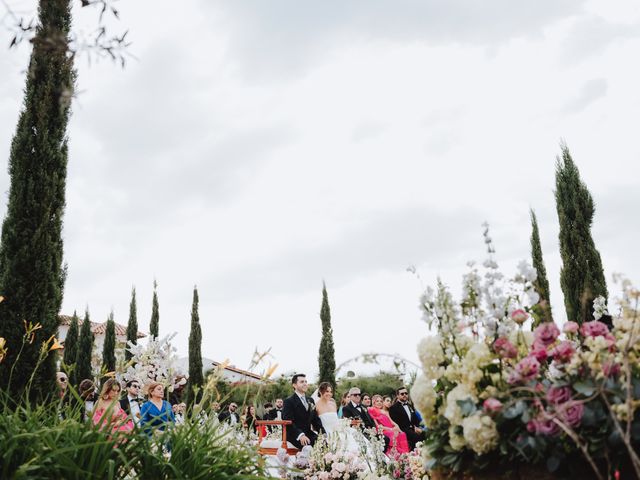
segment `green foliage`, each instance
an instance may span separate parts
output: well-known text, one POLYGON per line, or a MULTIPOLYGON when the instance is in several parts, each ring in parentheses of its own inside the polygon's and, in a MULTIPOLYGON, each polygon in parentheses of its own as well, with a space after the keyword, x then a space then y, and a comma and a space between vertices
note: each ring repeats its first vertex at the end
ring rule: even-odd
POLYGON ((93 379, 91 360, 94 340, 94 336, 91 330, 91 324, 88 310, 86 310, 84 319, 80 331, 78 346, 78 351, 76 361, 76 374, 75 378, 78 385, 83 379, 93 379))
POLYGON ((103 347, 103 352, 102 367, 105 372, 114 372, 116 367, 116 362, 115 349, 116 343, 115 324, 113 311, 112 310, 107 321, 105 332, 105 337, 103 347))
MULTIPOLYGON (((127 326, 127 342, 130 342, 137 345, 137 336, 138 330, 137 317, 136 294, 135 287, 133 287, 131 297, 129 313, 129 318, 127 326)), ((133 355, 129 350, 128 345, 125 349, 125 360, 130 360, 133 355)))
POLYGON ((581 323, 593 319, 593 301, 599 294, 607 298, 608 294, 601 258, 591 234, 591 230, 595 209, 595 204, 586 186, 580 177, 578 169, 571 157, 568 148, 562 144, 562 158, 558 158, 556 169, 556 203, 560 226, 559 238, 562 263, 560 278, 561 285, 564 295, 567 319, 581 323))
POLYGON ((159 305, 157 293, 157 283, 158 282, 154 281, 154 287, 152 305, 152 312, 150 324, 150 336, 155 338, 159 338, 159 305))
POLYGON ((65 339, 63 361, 64 368, 70 372, 68 376, 71 384, 76 384, 75 371, 75 363, 77 358, 79 334, 78 317, 75 310, 65 339))
POLYGON ((550 302, 550 289, 543 257, 537 220, 535 213, 532 208, 530 211, 532 230, 530 242, 531 246, 532 264, 537 273, 537 277, 533 284, 535 291, 539 294, 540 299, 533 309, 534 313, 534 322, 533 327, 537 326, 542 322, 552 322, 553 320, 550 302))
POLYGON ((282 376, 278 378, 264 382, 233 384, 222 381, 216 382, 216 396, 214 400, 227 404, 235 401, 238 405, 251 404, 256 406, 258 410, 258 414, 262 414, 262 407, 265 403, 269 402, 273 403, 277 398, 286 398, 293 393, 290 376, 282 376))
POLYGON ((334 390, 336 386, 335 372, 336 368, 334 343, 332 333, 330 308, 329 305, 327 291, 324 283, 322 293, 323 296, 320 315, 322 327, 322 335, 320 344, 318 357, 319 369, 319 382, 329 382, 334 390))
POLYGON ((336 393, 334 396, 338 404, 343 393, 347 391, 352 387, 358 387, 361 391, 370 395, 379 394, 383 396, 394 396, 396 390, 404 385, 401 375, 388 372, 380 372, 374 375, 346 378, 340 379, 336 393))
POLYGON ((199 319, 198 306, 199 301, 197 287, 194 287, 192 308, 191 317, 191 328, 189 338, 189 369, 188 392, 187 397, 191 403, 195 397, 194 392, 202 387, 203 383, 203 369, 201 349, 202 335, 199 319))
MULTIPOLYGON (((65 278, 62 234, 67 168, 67 126, 74 83, 73 60, 65 48, 51 48, 50 38, 60 39, 63 44, 68 43, 70 23, 70 0, 51 0, 39 3, 39 20, 26 77, 24 102, 10 150, 9 165, 10 183, 6 216, 3 223, 0 244, 0 292, 6 300, 0 304, 0 337, 5 338, 9 347, 8 356, 0 365, 0 389, 8 386, 9 372, 16 360, 24 329, 23 321, 42 324, 35 336, 35 341, 27 344, 21 353, 10 387, 15 396, 23 391, 39 355, 38 348, 42 341, 57 333, 65 278)), ((47 395, 53 390, 55 379, 55 357, 50 355, 41 366, 31 385, 33 396, 47 395)))
POLYGON ((130 433, 103 431, 88 422, 81 422, 79 412, 82 407, 61 406, 54 402, 33 406, 27 405, 8 409, 7 396, 0 391, 0 478, 76 479, 80 480, 99 479, 155 478, 159 480, 180 478, 201 479, 226 479, 233 480, 266 478, 263 461, 252 446, 239 443, 212 422, 200 422, 198 418, 187 418, 185 424, 150 437, 138 430, 130 433), (171 454, 163 446, 171 444, 171 454))

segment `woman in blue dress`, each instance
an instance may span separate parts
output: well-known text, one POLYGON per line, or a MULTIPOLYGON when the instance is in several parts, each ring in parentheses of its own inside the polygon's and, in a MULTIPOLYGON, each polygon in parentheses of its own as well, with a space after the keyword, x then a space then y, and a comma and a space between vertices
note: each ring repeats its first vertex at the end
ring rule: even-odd
POLYGON ((148 386, 148 390, 149 400, 142 405, 141 410, 140 426, 145 432, 150 433, 154 430, 159 430, 164 431, 168 425, 173 425, 175 421, 174 413, 170 404, 164 400, 164 386, 158 382, 151 382, 148 386))

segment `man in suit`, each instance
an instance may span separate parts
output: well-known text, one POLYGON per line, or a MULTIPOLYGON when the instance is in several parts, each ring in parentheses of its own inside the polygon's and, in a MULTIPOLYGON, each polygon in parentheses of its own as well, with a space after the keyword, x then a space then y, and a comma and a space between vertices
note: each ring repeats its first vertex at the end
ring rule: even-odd
POLYGON ((413 450, 416 444, 424 439, 424 432, 420 425, 421 423, 414 408, 408 401, 408 391, 406 387, 402 387, 396 390, 396 402, 390 407, 389 412, 391 418, 400 428, 406 434, 409 446, 413 450))
MULTIPOLYGON (((342 414, 344 418, 354 418, 360 420, 360 426, 364 429, 376 429, 376 424, 375 422, 368 412, 366 407, 361 402, 361 390, 357 387, 352 387, 348 393, 348 402, 342 409, 342 414)), ((385 443, 385 451, 387 448, 390 441, 388 437, 382 436, 385 443)), ((368 432, 364 432, 366 437, 370 434, 368 432)))
POLYGON ((313 445, 317 437, 317 433, 321 428, 321 422, 317 415, 314 415, 315 404, 312 398, 305 395, 308 388, 307 380, 305 374, 297 374, 292 377, 292 385, 295 393, 283 401, 282 419, 292 421, 292 424, 287 426, 287 440, 297 448, 300 449, 307 445, 313 445))
POLYGON ((271 409, 269 412, 267 420, 282 420, 283 406, 284 402, 283 399, 279 398, 275 400, 275 408, 271 409))
POLYGON ((222 412, 218 415, 218 419, 221 423, 227 421, 231 426, 238 424, 240 420, 240 418, 237 412, 238 405, 233 401, 229 406, 227 410, 222 412))
POLYGON ((140 382, 136 380, 129 380, 126 384, 126 393, 120 400, 120 406, 132 419, 135 425, 137 425, 140 419, 140 410, 143 400, 139 398, 140 382))

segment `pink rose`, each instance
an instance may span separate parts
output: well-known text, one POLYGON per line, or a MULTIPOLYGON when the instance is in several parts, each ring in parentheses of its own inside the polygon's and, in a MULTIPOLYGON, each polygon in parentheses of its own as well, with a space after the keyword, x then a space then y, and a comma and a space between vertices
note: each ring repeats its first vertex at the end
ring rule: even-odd
POLYGON ((486 413, 493 413, 497 412, 501 410, 503 405, 498 399, 491 397, 490 397, 483 402, 483 407, 486 413))
POLYGON ((521 325, 529 318, 529 316, 527 312, 521 309, 517 309, 512 312, 511 315, 512 320, 518 324, 521 325))
POLYGON ((613 376, 617 376, 620 372, 620 365, 617 363, 610 361, 609 362, 605 362, 602 366, 603 370, 603 373, 608 377, 613 376))
POLYGON ((575 352, 575 349, 573 343, 565 340, 559 343, 556 347, 552 349, 551 354, 556 361, 562 363, 566 363, 570 361, 575 352))
POLYGON ((546 345, 537 340, 532 344, 532 349, 529 355, 535 357, 539 362, 543 362, 547 360, 548 354, 546 345))
POLYGON ((569 387, 563 386, 565 387, 550 387, 547 393, 546 397, 548 401, 553 404, 560 404, 568 402, 572 396, 572 392, 569 387))
POLYGON ((606 336, 609 332, 607 325, 600 321, 594 320, 595 321, 586 322, 582 324, 580 331, 583 336, 588 337, 606 336))
POLYGON ((516 365, 515 370, 515 376, 513 379, 516 381, 527 381, 532 379, 539 373, 540 364, 535 357, 528 356, 524 358, 516 365))
POLYGON ((579 324, 576 322, 572 321, 568 321, 563 325, 563 329, 564 333, 570 334, 574 334, 578 332, 579 328, 579 324))
POLYGON ((494 351, 499 355, 504 358, 516 358, 517 354, 517 350, 515 346, 507 339, 503 337, 500 337, 494 342, 493 347, 494 351))
POLYGON ((571 427, 576 427, 580 425, 584 410, 583 402, 577 401, 572 400, 565 403, 561 405, 557 408, 558 415, 561 420, 571 427))
POLYGON ((541 416, 536 419, 532 420, 527 423, 527 430, 538 435, 553 436, 558 434, 560 430, 559 426, 550 418, 546 418, 545 416, 541 416))
POLYGON ((534 331, 534 337, 535 341, 539 342, 547 346, 555 342, 560 334, 558 327, 552 322, 545 322, 537 327, 534 331))

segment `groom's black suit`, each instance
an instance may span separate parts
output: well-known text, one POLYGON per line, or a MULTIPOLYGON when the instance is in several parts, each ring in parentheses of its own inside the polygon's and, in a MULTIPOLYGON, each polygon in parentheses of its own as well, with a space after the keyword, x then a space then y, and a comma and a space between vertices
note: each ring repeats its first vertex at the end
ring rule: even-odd
POLYGON ((406 434, 410 449, 414 449, 416 444, 424 439, 424 434, 416 433, 414 427, 422 428, 421 423, 417 415, 415 410, 411 404, 407 403, 409 414, 406 411, 402 402, 396 401, 389 409, 389 414, 391 418, 399 427, 406 434))
POLYGON ((359 409, 351 402, 343 407, 342 411, 345 418, 359 418, 362 422, 362 426, 367 429, 374 428, 376 426, 374 421, 367 411, 366 408, 361 405, 358 405, 359 409))
POLYGON ((287 440, 296 447, 301 450, 302 446, 298 438, 302 433, 310 439, 311 445, 315 443, 317 435, 312 429, 312 427, 319 432, 321 428, 321 421, 315 413, 315 405, 313 399, 305 396, 308 406, 307 410, 301 400, 295 392, 293 395, 284 400, 282 416, 282 420, 291 420, 292 424, 287 426, 287 440))

